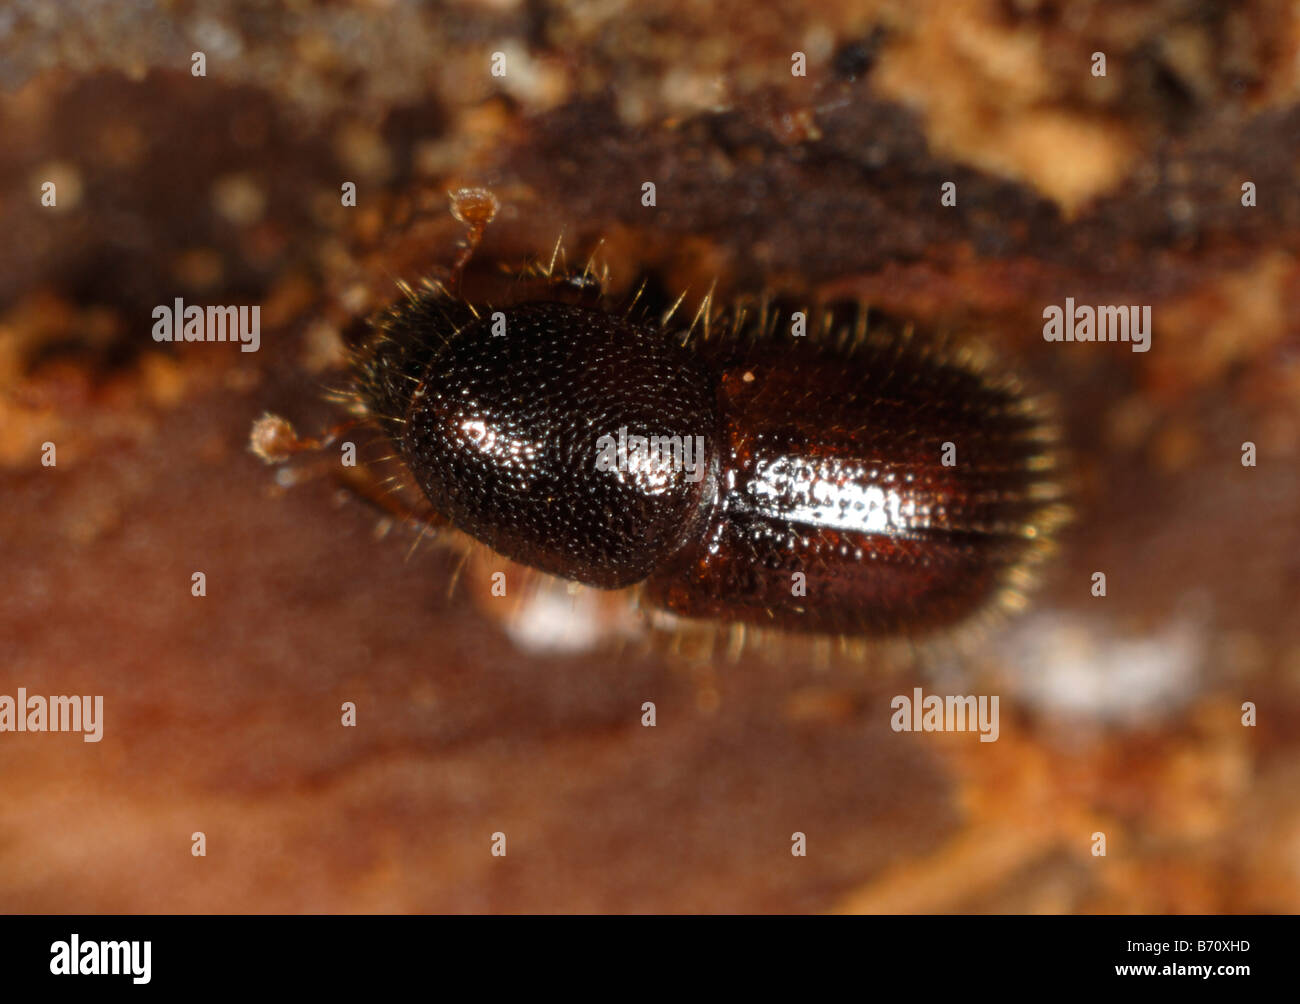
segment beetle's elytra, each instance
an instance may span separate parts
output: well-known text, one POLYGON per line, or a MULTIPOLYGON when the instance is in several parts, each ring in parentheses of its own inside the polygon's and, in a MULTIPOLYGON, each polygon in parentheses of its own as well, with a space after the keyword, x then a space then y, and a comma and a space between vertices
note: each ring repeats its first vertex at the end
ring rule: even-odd
POLYGON ((972 353, 889 326, 866 331, 829 313, 802 338, 791 334, 786 315, 764 310, 715 318, 711 335, 595 305, 545 299, 496 308, 470 305, 441 283, 431 282, 376 318, 376 333, 355 358, 356 393, 363 410, 381 425, 439 517, 510 559, 600 589, 639 586, 642 604, 679 615, 801 631, 867 636, 920 633, 952 625, 1015 594, 1025 569, 1061 516, 1050 422, 1014 380, 972 360, 972 353))

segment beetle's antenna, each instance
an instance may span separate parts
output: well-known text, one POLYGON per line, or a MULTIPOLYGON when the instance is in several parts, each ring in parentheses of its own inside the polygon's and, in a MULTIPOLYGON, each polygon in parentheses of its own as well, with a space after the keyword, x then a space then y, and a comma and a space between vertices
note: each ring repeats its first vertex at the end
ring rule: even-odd
POLYGON ((249 449, 267 464, 281 463, 296 453, 321 451, 333 444, 339 436, 363 424, 363 420, 359 418, 350 419, 332 427, 319 437, 311 438, 298 436, 292 424, 283 418, 268 412, 255 421, 250 436, 249 449))
POLYGON ((499 209, 499 201, 489 190, 482 188, 462 188, 449 193, 452 217, 467 227, 467 233, 460 243, 457 255, 451 266, 451 273, 448 284, 450 291, 456 295, 459 291, 462 274, 482 238, 485 231, 499 209))

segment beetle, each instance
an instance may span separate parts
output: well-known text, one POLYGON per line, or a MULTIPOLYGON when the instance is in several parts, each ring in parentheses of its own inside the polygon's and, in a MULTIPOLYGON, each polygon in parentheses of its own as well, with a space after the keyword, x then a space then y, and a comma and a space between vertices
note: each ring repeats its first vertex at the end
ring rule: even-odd
POLYGON ((459 295, 459 275, 497 207, 490 192, 469 188, 453 195, 453 212, 470 231, 447 281, 429 280, 377 314, 351 362, 353 410, 382 429, 433 512, 431 523, 451 526, 514 562, 597 589, 636 589, 642 606, 684 618, 846 636, 922 635, 1016 603, 1066 512, 1060 486, 1056 428, 1049 409, 976 343, 921 334, 910 325, 868 325, 862 309, 785 313, 768 304, 713 311, 708 298, 690 325, 607 305, 589 268, 579 275, 542 270, 552 287, 579 295, 530 298, 495 308, 472 303, 459 295))

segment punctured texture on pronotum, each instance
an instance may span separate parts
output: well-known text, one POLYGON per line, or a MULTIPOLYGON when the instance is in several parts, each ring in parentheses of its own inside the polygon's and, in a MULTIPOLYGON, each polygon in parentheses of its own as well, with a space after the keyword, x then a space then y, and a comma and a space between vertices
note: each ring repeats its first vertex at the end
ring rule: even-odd
POLYGON ((639 585, 640 603, 686 617, 830 634, 916 636, 1012 600, 1061 514, 1050 425, 1016 380, 973 358, 980 353, 890 326, 859 330, 860 313, 841 320, 827 313, 806 337, 794 338, 765 310, 717 317, 708 335, 595 305, 537 301, 496 308, 472 307, 438 283, 428 283, 374 320, 375 331, 355 359, 357 395, 365 411, 380 422, 434 510, 448 522, 506 557, 554 575, 604 589, 639 585), (601 436, 618 437, 621 429, 638 436, 703 437, 702 477, 692 481, 683 465, 647 464, 603 471, 597 464, 601 436), (505 335, 493 335, 492 310, 505 314, 505 335), (792 588, 796 572, 806 575, 805 589, 792 588))

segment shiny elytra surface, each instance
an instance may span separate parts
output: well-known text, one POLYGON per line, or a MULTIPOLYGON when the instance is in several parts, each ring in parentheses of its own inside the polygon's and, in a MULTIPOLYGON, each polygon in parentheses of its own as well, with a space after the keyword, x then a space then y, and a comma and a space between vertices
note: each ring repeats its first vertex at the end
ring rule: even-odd
POLYGON ((853 349, 800 340, 742 350, 715 369, 722 485, 706 530, 649 584, 648 597, 657 604, 689 617, 713 617, 793 629, 860 634, 909 633, 956 623, 992 601, 1033 547, 1051 489, 1041 468, 1043 430, 1037 414, 1010 385, 985 377, 921 341, 885 334, 853 349))

